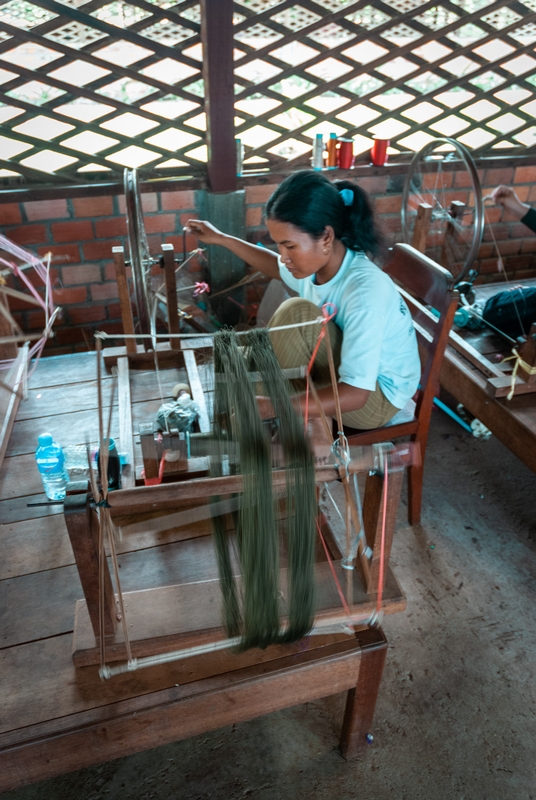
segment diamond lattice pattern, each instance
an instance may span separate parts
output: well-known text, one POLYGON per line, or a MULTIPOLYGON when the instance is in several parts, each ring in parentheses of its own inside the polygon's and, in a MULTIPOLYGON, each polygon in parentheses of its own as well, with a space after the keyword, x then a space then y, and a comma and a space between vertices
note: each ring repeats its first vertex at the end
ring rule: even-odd
MULTIPOLYGON (((390 139, 393 152, 411 152, 439 135, 455 136, 476 151, 500 153, 535 145, 533 132, 536 103, 536 0, 496 3, 491 0, 457 0, 431 5, 423 0, 378 0, 374 5, 350 0, 238 0, 234 1, 236 134, 246 146, 245 164, 255 168, 308 162, 315 133, 353 137, 356 153, 368 151, 374 135, 390 139)), ((101 0, 62 0, 51 9, 29 0, 0 1, 0 120, 2 127, 0 174, 19 174, 29 181, 88 179, 90 173, 117 177, 124 166, 138 167, 144 176, 198 172, 206 158, 200 0, 101 0)))

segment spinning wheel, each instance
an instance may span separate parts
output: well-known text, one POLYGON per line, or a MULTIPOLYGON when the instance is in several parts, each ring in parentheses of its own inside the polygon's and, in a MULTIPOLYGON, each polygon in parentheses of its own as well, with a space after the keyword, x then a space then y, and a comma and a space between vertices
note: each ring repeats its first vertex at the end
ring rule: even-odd
POLYGON ((484 222, 483 200, 479 178, 474 162, 468 150, 454 139, 440 138, 430 142, 416 154, 410 166, 404 186, 401 216, 404 242, 412 245, 449 270, 457 283, 467 275, 477 255, 482 238, 484 222))
POLYGON ((128 243, 135 299, 137 308, 140 332, 144 334, 151 334, 151 318, 148 294, 148 277, 154 262, 150 255, 144 224, 137 170, 124 169, 124 186, 128 243))

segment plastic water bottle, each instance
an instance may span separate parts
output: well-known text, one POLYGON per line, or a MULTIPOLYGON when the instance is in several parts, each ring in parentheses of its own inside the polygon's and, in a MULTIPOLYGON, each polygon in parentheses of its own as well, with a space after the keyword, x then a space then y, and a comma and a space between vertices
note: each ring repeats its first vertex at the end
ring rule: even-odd
POLYGON ((63 500, 66 495, 66 489, 68 478, 64 464, 64 455, 61 446, 53 440, 52 434, 44 433, 38 437, 38 447, 36 451, 36 461, 41 477, 47 498, 51 500, 63 500))

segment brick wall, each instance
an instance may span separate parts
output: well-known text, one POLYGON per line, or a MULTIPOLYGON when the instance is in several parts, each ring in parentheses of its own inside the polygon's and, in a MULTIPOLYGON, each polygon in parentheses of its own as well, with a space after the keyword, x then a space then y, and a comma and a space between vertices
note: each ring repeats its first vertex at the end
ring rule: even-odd
MULTIPOLYGON (((11 239, 41 255, 52 251, 55 302, 63 308, 63 316, 55 328, 56 336, 47 345, 48 354, 93 349, 93 331, 99 328, 111 333, 122 331, 111 252, 113 245, 126 245, 124 198, 107 196, 0 204, 0 230, 11 239)), ((504 214, 500 208, 486 209, 487 224, 478 258, 479 282, 502 280, 497 271, 497 257, 490 224, 509 277, 519 281, 536 275, 536 237, 522 225, 504 214)), ((182 227, 186 220, 197 215, 195 190, 184 190, 142 194, 142 201, 150 249, 153 254, 159 253, 161 243, 174 243, 176 250, 182 250, 182 227)), ((389 244, 401 240, 400 212, 404 174, 387 170, 358 178, 360 186, 370 193, 389 244)), ((522 202, 536 203, 536 166, 485 168, 479 171, 484 196, 500 183, 514 185, 522 202)), ((271 242, 261 220, 264 206, 281 177, 272 183, 246 186, 247 215, 246 219, 248 239, 253 242, 271 242)), ((11 308, 25 332, 42 328, 43 316, 40 311, 13 300, 11 308)), ((255 303, 261 299, 265 284, 260 282, 248 288, 248 302, 255 303)), ((186 245, 189 250, 197 245, 190 237, 186 245)), ((451 172, 453 184, 457 182, 457 173, 451 172)))

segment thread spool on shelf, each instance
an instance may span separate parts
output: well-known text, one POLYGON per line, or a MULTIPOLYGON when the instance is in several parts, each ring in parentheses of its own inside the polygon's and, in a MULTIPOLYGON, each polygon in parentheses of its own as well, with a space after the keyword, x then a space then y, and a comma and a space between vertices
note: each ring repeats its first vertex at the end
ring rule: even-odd
POLYGON ((339 144, 338 153, 338 165, 340 169, 350 169, 353 165, 354 158, 353 149, 353 139, 342 138, 338 140, 339 144))
POLYGON ((378 138, 374 138, 373 145, 370 152, 372 166, 383 166, 387 163, 388 157, 387 150, 390 144, 390 140, 378 138))

